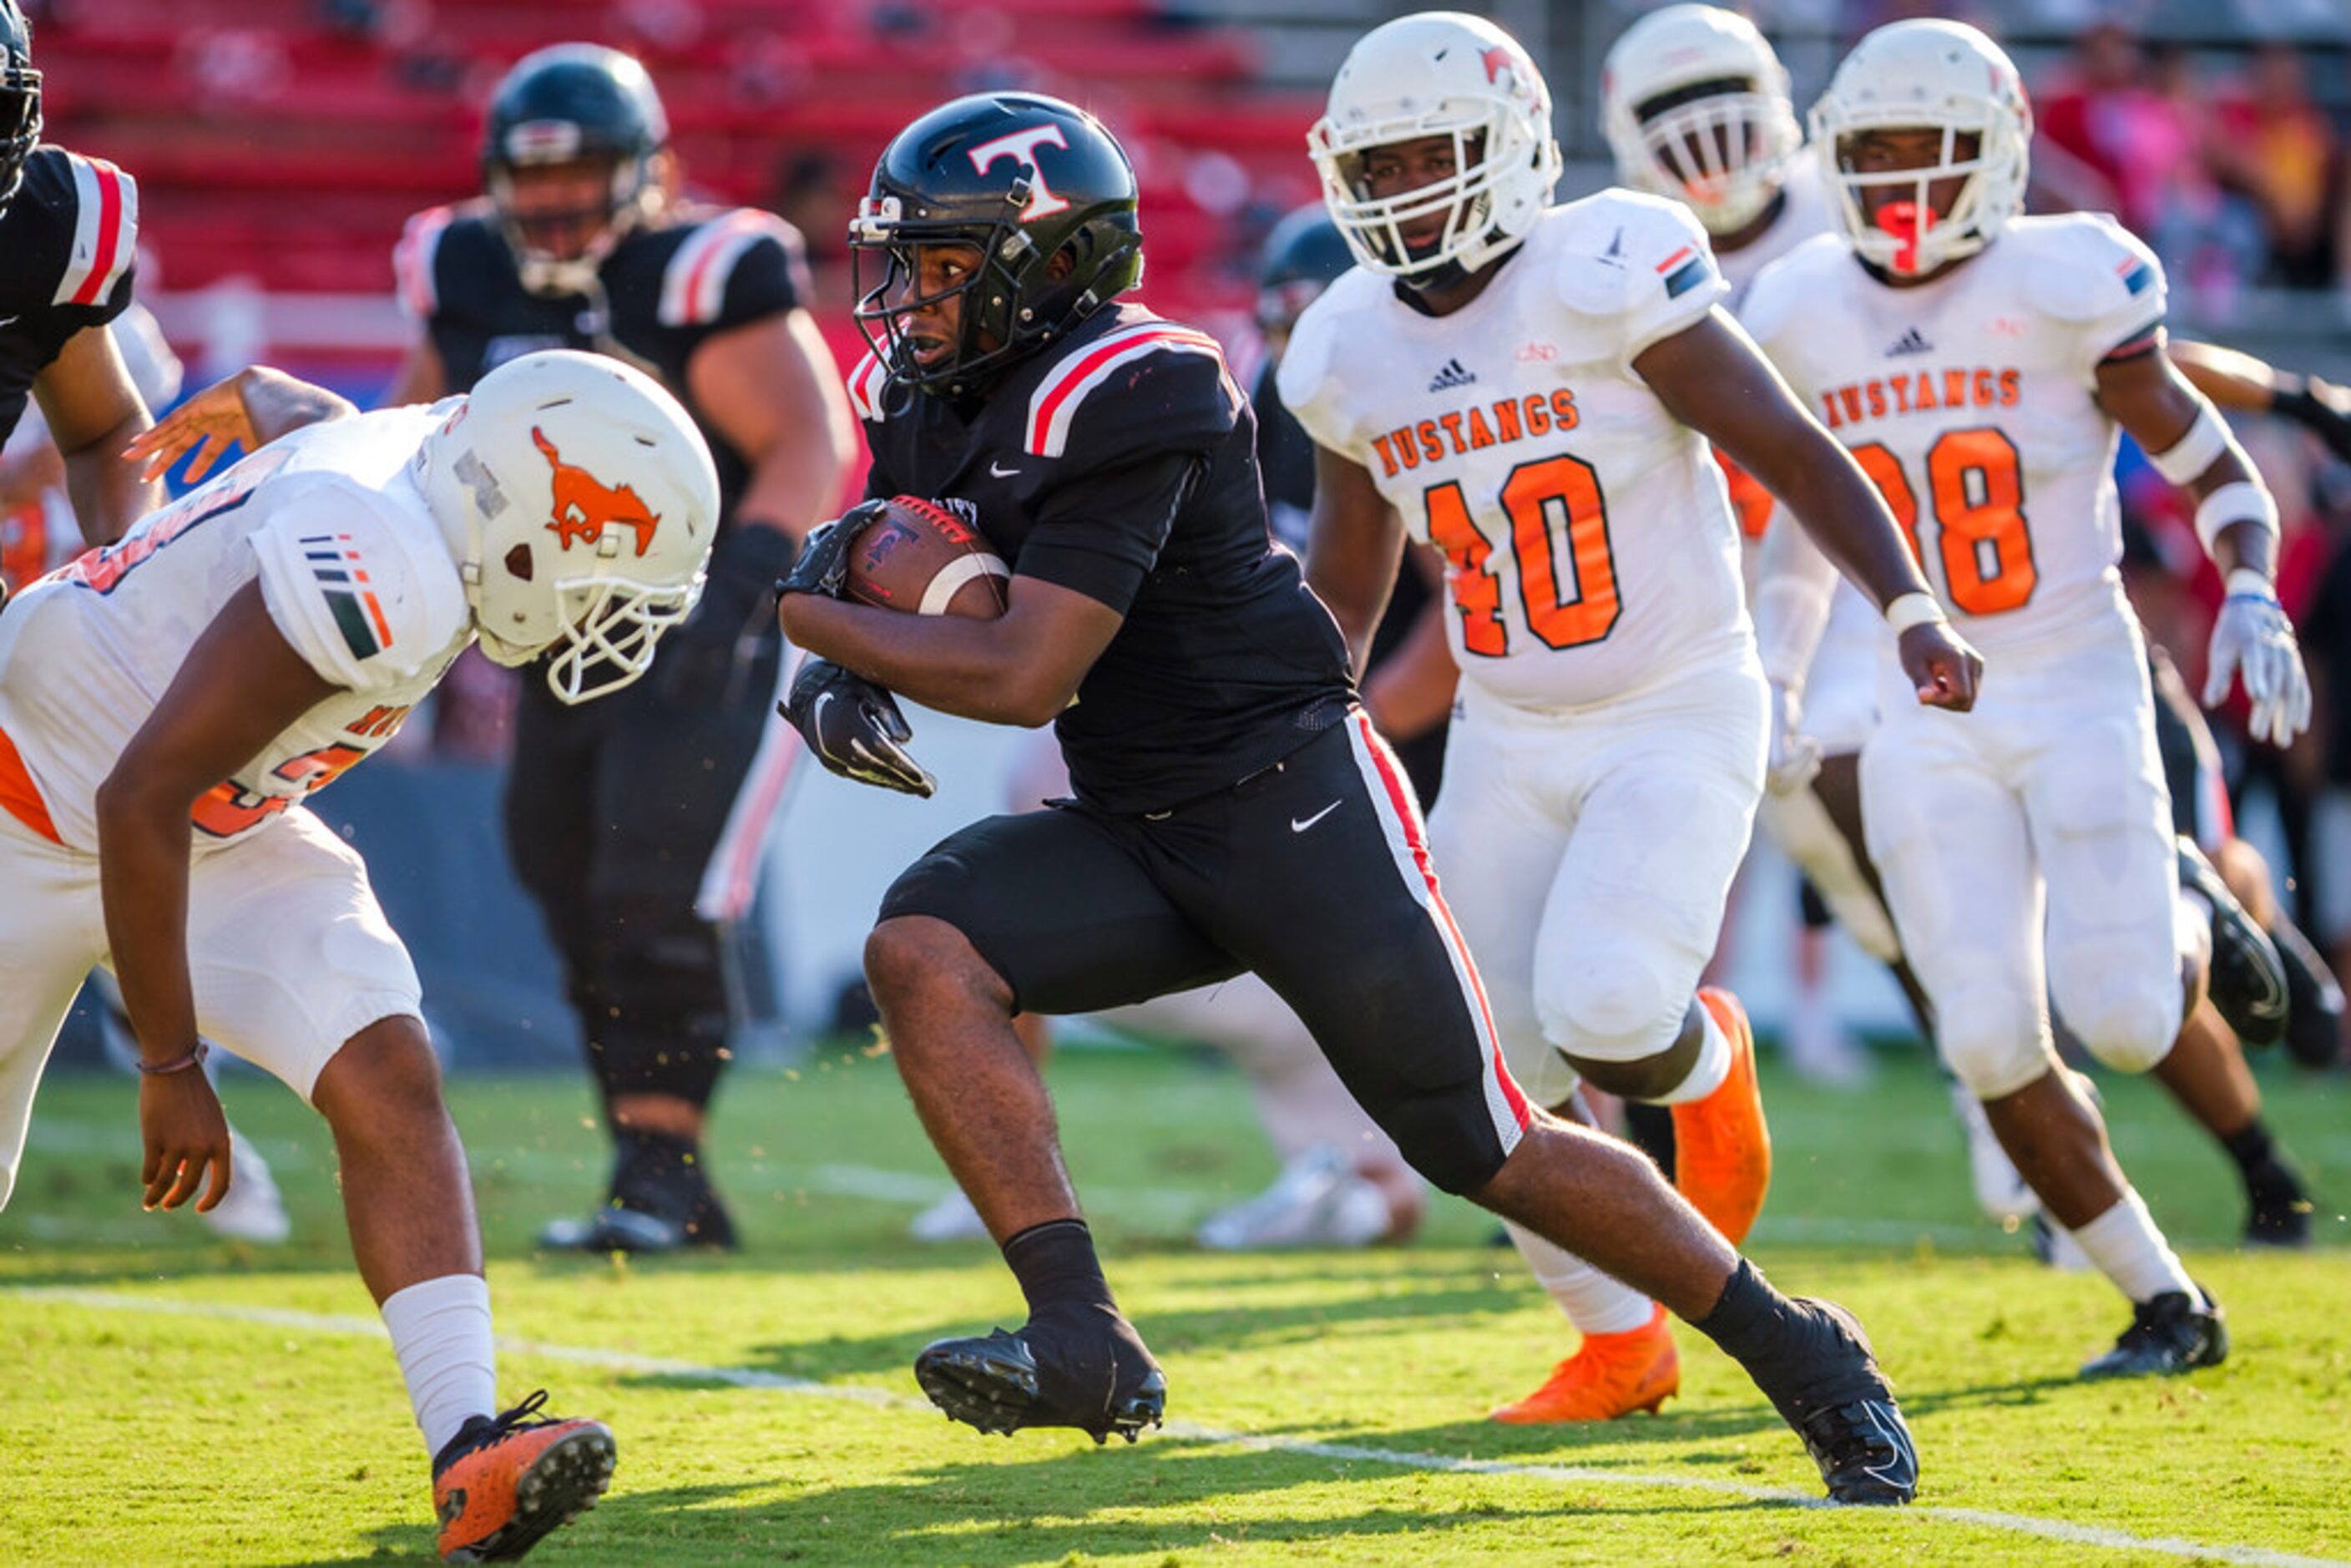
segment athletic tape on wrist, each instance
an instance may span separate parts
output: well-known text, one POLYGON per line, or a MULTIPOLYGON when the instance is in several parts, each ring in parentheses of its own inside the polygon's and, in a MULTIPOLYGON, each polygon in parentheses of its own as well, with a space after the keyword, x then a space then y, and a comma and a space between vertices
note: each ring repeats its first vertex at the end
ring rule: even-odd
POLYGON ((2256 480, 2238 480, 2220 486, 2200 501, 2196 513, 2196 529, 2208 555, 2216 549, 2217 538, 2226 528, 2241 522, 2254 522, 2274 540, 2280 531, 2279 516, 2273 497, 2256 480))
POLYGON ((2225 580, 2225 591, 2229 598, 2247 597, 2274 603, 2277 598, 2273 583, 2267 573, 2253 568, 2241 567, 2229 571, 2225 580))
POLYGON ((2149 462, 2158 474, 2174 486, 2186 486, 2202 476, 2232 444, 2229 430, 2209 403, 2202 406, 2188 431, 2169 447, 2159 453, 2149 454, 2149 462))
POLYGON ((1930 594, 1914 591, 1898 596, 1886 606, 1884 613, 1886 622, 1897 635, 1916 626, 1945 622, 1948 619, 1942 605, 1930 594))

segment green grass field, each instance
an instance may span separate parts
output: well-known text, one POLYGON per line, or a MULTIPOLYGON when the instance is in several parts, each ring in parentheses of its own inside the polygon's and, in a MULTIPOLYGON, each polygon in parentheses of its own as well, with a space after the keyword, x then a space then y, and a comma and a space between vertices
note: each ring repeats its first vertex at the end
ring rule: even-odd
MULTIPOLYGON (((1887 1057, 1871 1090, 1840 1094, 1767 1075, 1781 1167, 1753 1251, 1784 1287, 1837 1296, 1863 1314, 1905 1396, 1925 1466, 1919 1506, 1899 1516, 1798 1506, 1819 1490, 1812 1468, 1750 1384, 1696 1335, 1683 1333, 1684 1394, 1660 1416, 1592 1429, 1496 1427, 1483 1411, 1533 1386, 1573 1339, 1475 1209, 1442 1200, 1418 1245, 1368 1254, 1208 1257, 1185 1240, 1196 1218, 1269 1177, 1272 1165, 1235 1076, 1194 1056, 1146 1051, 1071 1052, 1054 1070, 1066 1134, 1116 1289, 1169 1371, 1171 1427, 1130 1448, 1055 1432, 985 1439, 929 1409, 908 1368, 926 1339, 1019 1320, 1019 1295, 989 1247, 921 1249, 903 1239, 906 1218, 946 1186, 886 1061, 853 1051, 735 1078, 715 1146, 749 1247, 738 1257, 634 1265, 533 1255, 530 1232, 601 1191, 602 1154, 583 1079, 457 1080, 452 1093, 475 1165, 511 1397, 545 1385, 558 1410, 601 1415, 620 1435, 622 1466, 606 1503, 535 1555, 547 1563, 1137 1563, 2151 1562, 2202 1553, 2249 1563, 2351 1556, 2351 1222, 2324 1205, 2321 1249, 2303 1257, 2231 1251, 2240 1216, 2233 1172, 2145 1082, 2105 1083, 2118 1148, 2153 1207, 2231 1312, 2237 1351, 2227 1366, 2179 1382, 2082 1387, 2069 1374, 2126 1316, 2103 1282, 2045 1270, 1975 1211, 1942 1087, 1912 1053, 1887 1057)), ((117 1077, 60 1077, 45 1087, 14 1204, 0 1218, 0 1563, 296 1563, 431 1554, 426 1464, 371 1305, 349 1267, 324 1128, 273 1082, 239 1075, 225 1098, 287 1186, 297 1239, 269 1251, 219 1244, 190 1217, 139 1211, 133 1085, 117 1077)), ((2269 1073, 2273 1122, 2335 1205, 2351 1202, 2351 1082, 2269 1073)))

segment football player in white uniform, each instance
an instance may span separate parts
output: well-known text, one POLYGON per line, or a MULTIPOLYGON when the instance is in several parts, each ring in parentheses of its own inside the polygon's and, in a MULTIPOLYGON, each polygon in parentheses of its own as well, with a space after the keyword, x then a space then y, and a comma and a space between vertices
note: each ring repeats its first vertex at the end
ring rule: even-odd
POLYGON ((356 1261, 387 1325, 433 1464, 442 1553, 467 1560, 516 1557, 601 1492, 614 1461, 611 1433, 593 1420, 532 1420, 544 1395, 498 1414, 489 1304, 464 1155, 444 1105, 413 965, 378 906, 360 860, 300 801, 382 746, 467 644, 513 664, 551 651, 548 679, 564 701, 585 701, 643 674, 661 634, 692 608, 716 521, 716 483, 709 453, 678 402, 640 373, 597 356, 556 352, 517 358, 460 400, 360 416, 333 395, 264 371, 221 384, 133 445, 162 465, 198 444, 199 473, 234 439, 250 451, 241 463, 34 585, 0 613, 0 1202, 15 1181, 37 1083, 66 1009, 93 963, 115 971, 139 1041, 146 1207, 215 1206, 231 1185, 227 1127, 201 1065, 200 1031, 271 1071, 321 1112, 334 1133, 356 1261))
MULTIPOLYGON (((1620 191, 1551 208, 1560 166, 1546 88, 1519 45, 1482 18, 1433 12, 1385 24, 1355 45, 1309 139, 1329 204, 1359 262, 1302 316, 1280 371, 1280 392, 1320 448, 1308 576, 1360 655, 1394 579, 1406 530, 1447 555, 1452 647, 1464 675, 1431 841, 1514 1074, 1540 1103, 1566 1110, 1580 1076, 1614 1093, 1675 1106, 1680 1189, 1729 1238, 1743 1236, 1761 1205, 1771 1160, 1743 1011, 1727 992, 1694 996, 1761 787, 1766 696, 1741 597, 1735 527, 1708 436, 1794 503, 1878 601, 1910 614, 1903 653, 1920 700, 1963 709, 1972 700, 1975 657, 1944 625, 1879 499, 1725 315, 1704 232, 1680 204, 1620 191)), ((1664 1314, 1638 1293, 1515 1225, 1513 1239, 1585 1339, 1541 1391, 1499 1415, 1518 1421, 1607 1418, 1657 1404, 1678 1385, 1664 1314)))
MULTIPOLYGON (((1610 47, 1600 80, 1602 123, 1622 184, 1686 204, 1705 227, 1729 292, 1725 305, 1736 315, 1753 279, 1767 265, 1835 225, 1817 167, 1805 154, 1786 71, 1762 33, 1745 16, 1712 5, 1682 3, 1651 12, 1625 29, 1610 47)), ((1915 997, 1890 922, 1857 853, 1858 831, 1841 833, 1827 802, 1852 799, 1859 750, 1875 721, 1876 611, 1855 587, 1842 582, 1808 675, 1802 736, 1774 710, 1765 795, 1758 806, 1759 821, 1861 946, 1888 965, 1915 997)), ((1825 1018, 1805 1019, 1823 1003, 1816 986, 1801 992, 1786 1036, 1792 1060, 1834 1076, 1855 1071, 1825 1018)), ((1773 503, 1769 492, 1719 451, 1740 528, 1742 576, 1751 590, 1773 503)), ((1628 1127, 1640 1143, 1670 1165, 1671 1129, 1656 1113, 1638 1105, 1627 1108, 1628 1127)), ((1800 968, 1817 972, 1819 953, 1800 954, 1800 968)), ((1788 685, 1773 683, 1774 705, 1783 702, 1788 685)), ((1767 677, 1775 668, 1771 649, 1762 653, 1767 677)))
MULTIPOLYGON (((2199 529, 2230 582, 2214 635, 2207 701, 2217 701, 2241 670, 2258 736, 2283 743, 2308 723, 2310 691, 2272 583, 2277 513, 2239 446, 2163 353, 2164 277, 2151 252, 2102 215, 2021 218, 2031 120, 2015 68, 1992 41, 1963 24, 1916 20, 1879 28, 1854 49, 1813 113, 1813 135, 1844 232, 1803 246, 1756 280, 1745 314, 1753 334, 1884 491, 1965 632, 1991 651, 1996 674, 1966 726, 1886 701, 1861 764, 1867 840, 1908 955, 1937 1013, 1938 1047, 2049 1213, 2134 1302, 2133 1323, 2085 1376, 2170 1373, 2220 1362, 2228 1345, 2219 1309, 2188 1277, 2114 1159, 2099 1116, 2053 1057, 2048 1004, 2102 1061, 2182 1085, 2223 1068, 2208 1037, 2180 1033, 2184 1013, 2201 997, 2211 933, 2199 908, 2182 903, 2140 633, 2119 585, 2119 515, 2111 470, 2118 428, 2129 430, 2165 476, 2197 496, 2199 529)), ((1826 580, 1794 539, 1767 548, 1766 620, 1826 605, 1826 580)))

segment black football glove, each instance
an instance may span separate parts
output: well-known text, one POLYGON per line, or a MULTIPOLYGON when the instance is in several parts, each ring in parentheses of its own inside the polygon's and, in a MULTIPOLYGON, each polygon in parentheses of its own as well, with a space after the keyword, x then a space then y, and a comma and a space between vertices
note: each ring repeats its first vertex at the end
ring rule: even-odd
MULTIPOLYGON (((706 706, 733 702, 765 657, 773 657, 778 641, 773 583, 794 559, 792 540, 782 531, 758 523, 738 520, 721 537, 712 553, 701 598, 688 620, 663 635, 653 673, 666 699, 679 704, 706 706)), ((775 667, 767 664, 761 685, 772 690, 775 667)))
POLYGON ((790 571, 775 585, 778 595, 807 593, 838 599, 848 572, 849 553, 858 538, 886 512, 886 502, 877 499, 863 501, 839 518, 821 525, 810 532, 790 571))
POLYGON ((913 732, 890 692, 831 662, 811 656, 805 660, 778 711, 796 727, 820 762, 831 773, 851 780, 928 799, 935 793, 935 779, 903 748, 913 732))
POLYGON ((2304 427, 2318 436, 2338 462, 2351 463, 2351 392, 2315 377, 2299 378, 2290 383, 2283 377, 2272 402, 2273 412, 2304 427))

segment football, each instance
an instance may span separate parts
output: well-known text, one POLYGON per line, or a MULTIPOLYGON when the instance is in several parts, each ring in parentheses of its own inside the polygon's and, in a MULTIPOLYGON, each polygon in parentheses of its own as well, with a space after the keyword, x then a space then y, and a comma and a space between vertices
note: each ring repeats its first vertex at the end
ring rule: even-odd
POLYGON ((942 507, 913 497, 900 496, 887 499, 883 516, 866 528, 852 548, 844 588, 849 597, 860 602, 925 614, 954 614, 989 620, 1005 612, 1009 569, 987 545, 977 529, 942 507))

